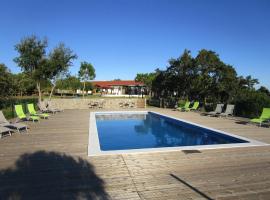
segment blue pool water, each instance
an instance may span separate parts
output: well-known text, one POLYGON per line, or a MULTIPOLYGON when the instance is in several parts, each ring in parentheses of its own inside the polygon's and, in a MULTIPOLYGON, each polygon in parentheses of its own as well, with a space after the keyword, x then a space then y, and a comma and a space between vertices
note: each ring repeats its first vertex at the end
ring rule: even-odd
POLYGON ((96 114, 96 121, 100 146, 101 150, 105 151, 110 150, 122 150, 135 149, 150 148, 171 147, 203 145, 238 143, 247 143, 247 141, 243 140, 207 129, 157 114, 150 112, 146 114, 115 114, 96 114))

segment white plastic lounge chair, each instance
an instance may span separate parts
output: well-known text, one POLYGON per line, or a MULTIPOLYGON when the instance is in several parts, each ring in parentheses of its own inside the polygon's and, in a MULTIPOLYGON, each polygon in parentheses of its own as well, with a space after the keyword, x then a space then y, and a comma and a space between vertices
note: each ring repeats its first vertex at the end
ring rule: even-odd
POLYGON ((0 127, 0 140, 5 132, 6 133, 10 136, 11 136, 11 134, 12 130, 8 128, 1 126, 0 127))
POLYGON ((41 112, 46 113, 52 113, 54 114, 59 111, 56 110, 47 108, 46 105, 47 105, 47 101, 45 104, 45 101, 41 101, 43 102, 40 102, 37 104, 41 112))
POLYGON ((13 129, 17 129, 18 132, 20 132, 20 130, 26 130, 27 132, 28 127, 27 125, 20 123, 11 123, 8 121, 7 120, 3 114, 2 110, 1 112, 0 110, 0 126, 9 128, 13 129))
POLYGON ((130 102, 129 107, 130 108, 134 108, 135 106, 135 102, 130 102))
POLYGON ((54 106, 51 102, 52 101, 48 101, 47 104, 48 105, 47 108, 52 111, 57 112, 62 112, 65 110, 59 109, 55 107, 54 106))
POLYGON ((216 109, 215 110, 210 112, 202 113, 202 115, 208 115, 212 116, 222 113, 222 110, 224 106, 224 104, 217 104, 216 109))
POLYGON ((98 102, 98 108, 100 109, 104 108, 105 101, 104 100, 100 100, 102 101, 98 102))
POLYGON ((37 105, 39 109, 42 113, 49 113, 50 112, 46 107, 44 102, 43 101, 38 103, 37 104, 37 105))
POLYGON ((221 116, 225 117, 229 116, 233 116, 234 109, 235 105, 229 104, 228 104, 226 108, 225 112, 219 114, 216 116, 221 116))
POLYGON ((124 107, 124 102, 119 102, 119 107, 122 108, 124 107))

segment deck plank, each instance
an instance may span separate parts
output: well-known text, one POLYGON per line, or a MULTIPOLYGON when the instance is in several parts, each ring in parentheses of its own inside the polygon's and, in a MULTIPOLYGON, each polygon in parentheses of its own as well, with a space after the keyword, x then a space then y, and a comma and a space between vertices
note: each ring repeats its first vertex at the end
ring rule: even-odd
MULTIPOLYGON (((186 154, 180 151, 156 153, 130 154, 88 157, 87 152, 89 118, 90 110, 65 110, 65 112, 50 116, 50 120, 43 120, 39 123, 28 123, 30 127, 29 133, 14 134, 10 137, 6 137, 0 140, 0 199, 122 199, 227 199, 269 199, 270 193, 270 146, 237 148, 210 150, 204 150, 200 153, 186 154)), ((167 109, 149 108, 151 110, 182 119, 260 141, 270 143, 270 129, 251 125, 237 124, 235 120, 222 118, 205 117, 193 112, 184 113, 167 109)))

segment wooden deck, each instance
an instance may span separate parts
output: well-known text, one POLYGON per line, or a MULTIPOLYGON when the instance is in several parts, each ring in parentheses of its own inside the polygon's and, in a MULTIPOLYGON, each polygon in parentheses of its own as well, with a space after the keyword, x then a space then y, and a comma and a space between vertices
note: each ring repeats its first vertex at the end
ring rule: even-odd
MULTIPOLYGON (((39 123, 29 123, 31 129, 28 134, 15 134, 10 137, 6 137, 0 140, 0 199, 135 199, 182 199, 186 200, 193 199, 270 199, 270 146, 211 150, 205 150, 199 153, 170 152, 88 157, 87 150, 89 119, 89 110, 67 110, 64 112, 51 116, 49 120, 43 120, 39 123)), ((241 125, 232 120, 227 119, 204 117, 196 113, 182 113, 175 111, 156 108, 152 110, 188 120, 197 123, 268 143, 270 143, 270 128, 263 128, 252 125, 241 125)))

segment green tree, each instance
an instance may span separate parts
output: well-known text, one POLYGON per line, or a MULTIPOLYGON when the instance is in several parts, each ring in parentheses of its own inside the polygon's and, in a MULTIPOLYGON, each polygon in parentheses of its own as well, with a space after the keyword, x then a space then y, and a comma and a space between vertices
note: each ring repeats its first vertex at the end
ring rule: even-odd
POLYGON ((86 85, 86 81, 93 80, 95 78, 96 74, 95 75, 95 70, 92 64, 87 62, 82 62, 80 67, 79 74, 80 79, 83 81, 83 99, 84 97, 85 89, 86 85))
POLYGON ((213 51, 203 49, 199 51, 199 52, 195 59, 195 64, 198 71, 198 78, 195 80, 198 82, 197 86, 198 86, 197 90, 199 93, 200 98, 206 102, 206 99, 213 96, 215 97, 217 92, 217 84, 219 80, 220 75, 220 71, 222 67, 224 65, 217 54, 213 51))
POLYGON ((145 87, 146 85, 147 92, 151 93, 153 80, 155 79, 156 75, 156 73, 138 73, 135 78, 135 82, 136 81, 144 83, 145 87))
POLYGON ((261 86, 257 91, 265 94, 269 96, 270 98, 270 93, 269 89, 263 86, 261 86))
POLYGON ((80 79, 75 76, 67 75, 67 77, 63 79, 58 79, 56 82, 56 88, 63 90, 71 90, 73 95, 73 97, 77 89, 78 89, 82 86, 81 85, 80 79))
POLYGON ((80 79, 75 76, 68 76, 66 79, 66 89, 71 90, 72 90, 73 95, 73 97, 75 93, 77 89, 78 89, 82 86, 81 85, 80 79))
POLYGON ((85 90, 88 91, 95 89, 94 88, 93 84, 90 82, 86 82, 85 86, 85 90))
POLYGON ((233 99, 237 92, 238 84, 237 78, 237 74, 235 70, 232 66, 228 65, 221 65, 218 69, 218 76, 216 82, 216 90, 217 100, 220 102, 227 103, 233 101, 233 99))
POLYGON ((60 43, 57 47, 56 46, 50 54, 49 53, 48 60, 49 66, 50 67, 46 68, 46 72, 48 74, 48 78, 51 80, 52 84, 51 92, 50 93, 49 100, 51 99, 53 92, 56 86, 56 81, 62 76, 66 75, 68 72, 69 67, 73 65, 73 60, 77 58, 77 55, 73 53, 73 52, 70 48, 64 47, 66 46, 62 43, 60 43))
MULTIPOLYGON (((68 67, 72 65, 72 60, 77 57, 70 49, 65 47, 65 45, 61 43, 55 48, 54 48, 52 52, 47 55, 46 53, 46 49, 48 45, 47 39, 40 39, 35 36, 31 36, 22 39, 19 44, 15 45, 15 50, 17 50, 20 55, 13 60, 21 67, 22 71, 29 75, 35 82, 39 97, 39 101, 41 101, 42 95, 41 83, 43 82, 46 87, 48 86, 48 80, 56 80, 58 76, 62 73, 67 71, 68 67)), ((53 81, 53 85, 51 90, 51 94, 55 86, 55 81, 53 81)))
POLYGON ((166 77, 166 72, 157 68, 155 71, 156 75, 155 78, 152 83, 152 89, 154 93, 155 98, 163 97, 164 95, 164 91, 166 91, 166 81, 165 83, 166 77))
POLYGON ((9 96, 12 92, 12 75, 10 71, 8 69, 5 64, 0 64, 0 97, 2 97, 9 96))
POLYGON ((13 60, 20 66, 22 70, 31 76, 35 81, 39 96, 39 101, 41 101, 41 81, 46 78, 44 73, 43 72, 44 68, 48 66, 45 65, 47 64, 45 56, 46 56, 47 40, 48 39, 40 39, 35 36, 31 36, 22 39, 19 44, 15 45, 15 49, 19 54, 20 55, 13 60))
POLYGON ((13 82, 14 94, 22 96, 26 94, 30 94, 29 95, 34 93, 36 87, 34 81, 30 76, 25 73, 19 73, 17 74, 13 74, 13 79, 12 77, 13 82))
POLYGON ((169 62, 170 66, 167 69, 167 73, 170 73, 171 83, 170 85, 174 85, 175 92, 180 96, 187 99, 190 94, 191 85, 190 84, 191 80, 195 78, 194 61, 194 60, 191 55, 190 51, 185 49, 183 53, 179 58, 175 59, 170 59, 169 62))
POLYGON ((254 87, 256 84, 260 84, 259 83, 258 79, 256 79, 252 78, 249 74, 249 76, 245 77, 242 76, 238 77, 239 87, 242 89, 254 89, 254 87))

